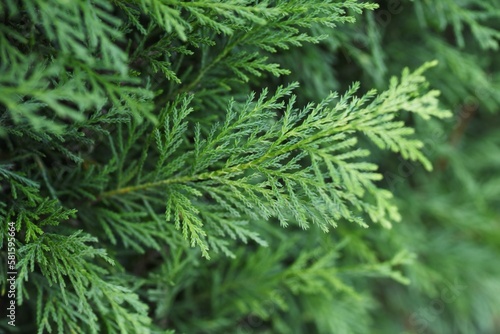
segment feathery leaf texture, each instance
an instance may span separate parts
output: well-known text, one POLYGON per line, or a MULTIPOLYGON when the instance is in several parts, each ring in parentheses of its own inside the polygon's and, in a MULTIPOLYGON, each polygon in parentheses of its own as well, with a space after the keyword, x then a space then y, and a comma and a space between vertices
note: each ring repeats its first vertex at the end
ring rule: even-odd
MULTIPOLYGON (((482 163, 475 169, 460 150, 427 141, 430 131, 452 115, 441 102, 455 107, 466 95, 475 94, 474 101, 492 111, 499 109, 498 76, 488 76, 471 47, 486 52, 498 50, 499 32, 490 22, 499 16, 495 0, 446 0, 437 4, 416 0, 404 7, 416 11, 405 25, 432 30, 421 44, 429 47, 413 58, 414 39, 401 40, 397 29, 383 29, 377 21, 377 4, 351 0, 73 0, 7 0, 0 5, 0 221, 13 221, 16 229, 18 306, 34 311, 19 315, 31 322, 21 330, 39 333, 173 333, 172 327, 181 332, 247 332, 242 326, 258 318, 270 332, 328 332, 364 333, 377 306, 375 288, 391 289, 385 278, 400 284, 415 283, 426 297, 434 298, 444 277, 476 276, 468 271, 463 274, 440 264, 456 236, 439 226, 447 215, 469 228, 463 217, 474 221, 473 233, 494 244, 499 211, 487 207, 498 198, 498 180, 478 184, 476 174, 491 176, 498 163, 495 153, 484 159, 483 152, 497 152, 497 136, 485 133, 484 147, 466 146, 468 154, 482 163), (420 194, 409 181, 387 190, 387 174, 398 160, 430 172, 437 151, 446 154, 453 169, 451 178, 419 185, 420 194), (463 187, 475 200, 454 212, 451 188, 463 187), (401 69, 386 60, 402 58, 410 66, 435 58, 440 59, 388 79, 388 73, 401 73, 401 69), (351 76, 363 69, 363 87, 380 87, 365 92, 358 81, 342 92, 340 78, 351 76), (417 208, 413 212, 408 203, 396 203, 400 186, 417 208), (429 192, 442 195, 440 206, 421 199, 429 192), (424 228, 427 214, 436 225, 436 236, 424 228), (372 224, 395 230, 370 234, 372 224), (418 243, 426 238, 432 243, 432 251, 418 243), (340 60, 340 51, 347 51, 353 58, 340 60), (439 35, 439 31, 451 32, 455 39, 439 35), (366 25, 343 25, 361 19, 366 25), (405 218, 416 224, 393 224, 405 218), (469 213, 481 213, 487 223, 469 213), (457 78, 468 84, 450 85, 457 78)), ((459 238, 470 239, 455 251, 472 265, 477 257, 493 262, 493 255, 456 229, 459 238)), ((492 279, 475 298, 477 305, 499 287, 492 279)), ((420 170, 408 180, 426 180, 420 170)), ((8 283, 1 281, 0 290, 4 296, 8 283)), ((6 224, 0 225, 0 233, 6 237, 6 224)), ((394 22, 404 21, 403 16, 393 15, 394 22)))
POLYGON ((318 104, 312 103, 301 109, 295 107, 293 91, 299 85, 295 83, 279 88, 271 95, 265 90, 257 97, 252 93, 245 102, 229 101, 224 122, 213 124, 204 139, 199 124, 195 125, 192 144, 183 137, 188 128, 187 119, 192 110, 189 106, 192 97, 185 97, 166 108, 164 122, 153 131, 158 158, 153 171, 149 172, 142 166, 134 170, 141 171, 140 183, 132 183, 102 193, 98 199, 112 202, 120 197, 145 195, 164 198, 166 205, 166 222, 173 222, 191 244, 199 246, 204 256, 208 257, 208 243, 201 212, 207 209, 206 203, 213 203, 218 213, 233 219, 267 220, 275 217, 283 227, 292 222, 306 229, 311 223, 327 231, 342 219, 367 227, 363 214, 387 227, 400 219, 397 209, 390 201, 391 193, 376 184, 383 176, 377 172, 377 166, 366 158, 370 152, 358 143, 360 136, 365 136, 382 149, 400 153, 405 159, 419 161, 430 171, 431 165, 422 152, 423 143, 413 136, 414 130, 397 119, 399 112, 408 111, 426 119, 432 116, 441 118, 448 117, 450 113, 439 108, 436 91, 421 92, 427 85, 421 73, 435 63, 428 63, 412 73, 408 70, 404 71, 401 79, 393 78, 388 90, 378 95, 373 90, 361 97, 355 96, 360 84, 354 84, 343 97, 333 93, 318 104))

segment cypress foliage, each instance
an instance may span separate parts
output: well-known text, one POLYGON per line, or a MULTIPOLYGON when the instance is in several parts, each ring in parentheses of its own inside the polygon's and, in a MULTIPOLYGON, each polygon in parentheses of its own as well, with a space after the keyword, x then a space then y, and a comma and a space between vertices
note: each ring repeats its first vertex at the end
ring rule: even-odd
MULTIPOLYGON (((20 333, 492 333, 500 331, 500 190, 500 134, 497 130, 500 101, 498 0, 395 1, 365 2, 354 0, 191 0, 5 0, 0 3, 0 205, 2 261, 0 271, 6 277, 10 225, 15 230, 16 266, 16 327, 1 319, 0 331, 20 333)), ((8 308, 9 281, 1 280, 2 308, 8 308)))

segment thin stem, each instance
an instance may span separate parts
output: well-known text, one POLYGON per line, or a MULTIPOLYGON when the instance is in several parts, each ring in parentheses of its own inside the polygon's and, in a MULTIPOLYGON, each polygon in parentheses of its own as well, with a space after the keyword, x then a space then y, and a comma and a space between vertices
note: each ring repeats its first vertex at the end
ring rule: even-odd
POLYGON ((293 145, 284 148, 264 155, 257 159, 246 163, 222 169, 190 176, 184 176, 175 178, 171 178, 154 182, 150 182, 133 186, 124 187, 102 193, 95 201, 98 201, 115 196, 122 195, 130 193, 171 184, 175 184, 192 182, 217 178, 222 176, 239 172, 249 169, 260 164, 266 160, 276 157, 299 148, 304 145, 312 142, 318 139, 336 132, 345 130, 345 127, 332 130, 325 132, 321 132, 311 137, 298 142, 293 145))
POLYGON ((51 185, 46 172, 46 169, 42 161, 38 155, 34 155, 34 159, 35 161, 39 167, 43 178, 51 196, 53 199, 57 199, 58 201, 58 198, 54 189, 51 185))
POLYGON ((208 71, 218 64, 220 62, 231 52, 233 48, 246 38, 247 34, 245 34, 231 43, 226 46, 223 51, 206 66, 201 69, 195 79, 188 84, 180 87, 172 93, 165 95, 163 99, 161 99, 157 104, 161 106, 171 99, 172 96, 176 96, 183 93, 190 91, 198 85, 200 81, 204 78, 208 71))

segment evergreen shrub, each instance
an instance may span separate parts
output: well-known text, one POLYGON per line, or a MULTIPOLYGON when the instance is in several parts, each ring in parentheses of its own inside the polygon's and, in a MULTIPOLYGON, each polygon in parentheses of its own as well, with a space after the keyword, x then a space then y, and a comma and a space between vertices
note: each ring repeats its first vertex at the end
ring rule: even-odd
POLYGON ((500 333, 500 138, 498 113, 500 108, 500 8, 498 0, 387 1, 325 0, 5 0, 0 2, 0 174, 1 267, 2 279, 0 285, 2 310, 15 303, 15 321, 7 316, 0 320, 0 331, 11 333, 413 333, 500 333))

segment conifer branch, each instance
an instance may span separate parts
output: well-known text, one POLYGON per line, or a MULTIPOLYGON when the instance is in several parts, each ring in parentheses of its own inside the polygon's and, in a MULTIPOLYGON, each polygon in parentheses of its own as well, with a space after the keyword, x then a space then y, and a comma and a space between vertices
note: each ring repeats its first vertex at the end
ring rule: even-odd
POLYGON ((291 219, 304 228, 312 221, 326 231, 329 226, 336 226, 336 220, 343 219, 367 226, 359 214, 365 212, 374 221, 389 227, 391 220, 397 221, 399 216, 394 206, 389 203, 390 194, 373 183, 382 177, 376 172, 377 166, 362 160, 369 153, 358 145, 357 134, 364 134, 381 148, 399 152, 407 159, 420 161, 430 170, 430 163, 421 152, 422 143, 411 138, 414 131, 395 119, 400 110, 408 110, 424 117, 448 117, 449 112, 438 109, 435 90, 415 97, 425 84, 422 74, 428 67, 436 64, 429 63, 412 73, 405 69, 401 80, 393 78, 390 89, 377 96, 371 91, 359 98, 354 95, 360 86, 356 84, 336 102, 337 94, 333 93, 318 105, 310 104, 301 110, 294 108, 295 98, 292 93, 297 84, 278 88, 275 94, 269 97, 266 90, 256 100, 253 93, 245 103, 229 102, 224 123, 214 125, 205 140, 201 138, 199 124, 195 127, 194 148, 184 149, 182 156, 175 153, 183 144, 180 135, 187 127, 186 117, 192 110, 189 106, 191 99, 184 99, 170 106, 162 127, 155 129, 156 143, 160 155, 154 176, 142 176, 151 181, 106 191, 97 197, 97 201, 116 197, 150 192, 159 194, 160 188, 167 190, 167 209, 172 204, 180 211, 174 214, 178 229, 185 217, 185 238, 190 234, 189 229, 194 228, 190 239, 201 247, 208 257, 207 235, 201 228, 198 205, 190 196, 198 197, 205 193, 233 216, 248 215, 255 218, 275 216, 285 227, 291 219), (186 161, 191 161, 192 167, 190 171, 178 169, 186 161), (354 214, 347 209, 347 203, 355 206, 360 213, 354 214), (342 189, 343 183, 355 197, 349 197, 342 189), (315 210, 309 209, 310 203, 315 203, 315 210), (282 111, 282 116, 276 117, 276 111, 282 111), (251 211, 259 207, 260 213, 251 211), (276 207, 274 200, 281 204, 276 207))
MULTIPOLYGON (((251 331, 289 333, 370 332, 370 319, 385 314, 380 331, 391 332, 408 315, 408 330, 418 331, 413 317, 422 307, 418 301, 434 300, 449 279, 460 291, 432 321, 444 333, 494 332, 495 305, 500 305, 496 247, 499 239, 496 224, 500 180, 497 175, 500 142, 493 113, 499 109, 497 59, 488 53, 499 48, 500 35, 494 19, 500 17, 496 0, 444 0, 437 5, 419 0, 399 6, 392 1, 369 3, 353 0, 73 0, 0 0, 0 245, 9 265, 0 266, 1 290, 14 305, 20 332, 57 333, 227 333, 251 331), (445 106, 463 105, 464 96, 473 96, 476 113, 484 109, 493 112, 459 120, 447 145, 439 141, 440 119, 451 116, 445 106), (429 179, 424 170, 432 170, 431 151, 448 152, 454 167, 429 179), (441 65, 428 72, 434 61, 387 81, 386 75, 422 59, 438 59, 441 65), (449 148, 459 140, 467 126, 473 126, 476 134, 455 150, 449 148), (409 298, 403 285, 394 299, 392 284, 413 284, 418 298, 409 298), (380 87, 362 92, 357 82, 343 92, 329 93, 362 77, 364 85, 380 87), (344 59, 340 50, 350 50, 352 58, 344 59), (459 327, 447 326, 459 314, 459 327)), ((11 327, 11 319, 0 322, 0 333, 11 327)))

